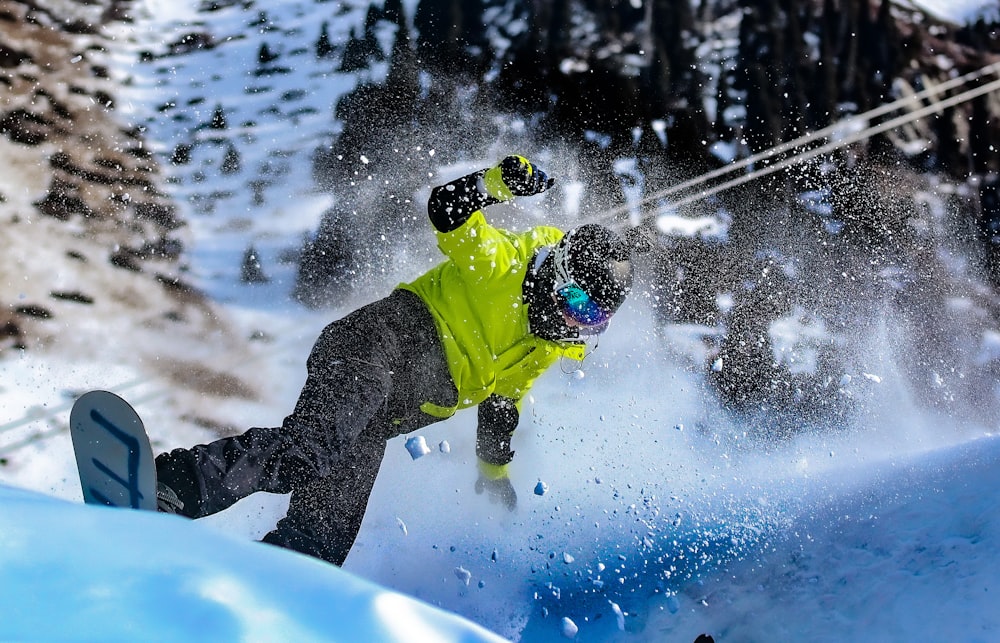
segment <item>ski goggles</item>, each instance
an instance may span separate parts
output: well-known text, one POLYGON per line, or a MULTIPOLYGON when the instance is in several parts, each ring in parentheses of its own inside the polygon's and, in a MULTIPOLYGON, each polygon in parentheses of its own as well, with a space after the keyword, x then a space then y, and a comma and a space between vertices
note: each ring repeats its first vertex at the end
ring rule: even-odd
POLYGON ((553 264, 557 282, 554 290, 557 300, 566 316, 581 325, 588 327, 599 327, 605 325, 614 313, 606 310, 590 297, 586 291, 577 284, 569 273, 568 256, 569 242, 572 232, 566 238, 553 249, 553 264))
POLYGON ((557 288, 555 292, 564 313, 572 320, 584 326, 594 327, 606 324, 611 317, 611 313, 605 310, 594 301, 584 290, 574 283, 570 282, 557 288))

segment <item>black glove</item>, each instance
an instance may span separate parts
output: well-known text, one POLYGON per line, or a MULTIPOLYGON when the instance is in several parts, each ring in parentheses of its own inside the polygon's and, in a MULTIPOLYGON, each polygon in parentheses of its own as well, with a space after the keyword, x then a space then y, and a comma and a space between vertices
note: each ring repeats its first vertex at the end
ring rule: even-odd
POLYGON ((546 173, 522 156, 511 155, 504 158, 499 165, 502 180, 514 196, 528 196, 538 194, 550 188, 555 180, 547 177, 546 173))
POLYGON ((509 478, 506 473, 506 466, 500 465, 493 465, 480 461, 480 470, 478 478, 475 484, 475 490, 478 495, 486 492, 491 502, 503 504, 508 511, 514 511, 517 504, 517 495, 509 478))

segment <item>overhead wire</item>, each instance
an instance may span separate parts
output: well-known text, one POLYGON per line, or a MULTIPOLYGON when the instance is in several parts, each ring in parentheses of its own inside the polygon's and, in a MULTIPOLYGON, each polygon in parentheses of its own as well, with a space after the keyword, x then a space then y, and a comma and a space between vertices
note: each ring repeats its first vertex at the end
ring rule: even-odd
MULTIPOLYGON (((922 101, 928 98, 970 83, 990 74, 1000 74, 1000 61, 941 83, 930 86, 920 91, 835 123, 693 178, 648 195, 636 202, 609 209, 592 216, 590 220, 611 220, 628 217, 638 207, 651 202, 659 201, 738 171, 758 164, 839 132, 850 130, 852 124, 864 123, 922 101)), ((711 189, 699 191, 681 199, 667 202, 670 207, 679 208, 727 189, 747 182, 877 134, 923 118, 929 114, 941 111, 996 89, 994 82, 909 112, 905 115, 859 131, 838 140, 829 142, 821 147, 798 153, 777 163, 753 170, 738 178, 717 185, 711 189)))
POLYGON ((701 200, 725 190, 774 173, 853 143, 860 141, 939 112, 987 93, 1000 89, 1000 79, 990 83, 918 109, 905 115, 889 120, 812 149, 730 180, 700 191, 683 198, 669 202, 669 207, 679 209, 694 202, 701 200))

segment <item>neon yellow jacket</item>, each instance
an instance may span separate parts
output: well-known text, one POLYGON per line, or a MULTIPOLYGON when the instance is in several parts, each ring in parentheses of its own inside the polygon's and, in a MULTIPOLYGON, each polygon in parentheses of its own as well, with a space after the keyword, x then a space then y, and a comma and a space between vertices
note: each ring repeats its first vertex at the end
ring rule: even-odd
POLYGON ((547 226, 536 227, 519 234, 493 227, 486 220, 482 210, 477 210, 460 227, 450 232, 437 232, 438 247, 448 259, 416 280, 398 287, 414 292, 426 302, 435 320, 458 395, 458 405, 452 409, 427 402, 420 409, 435 417, 449 417, 459 409, 475 406, 493 393, 519 402, 540 375, 561 357, 583 360, 585 348, 583 344, 545 340, 530 333, 527 310, 522 298, 522 284, 536 250, 556 243, 563 235, 562 230, 547 226))

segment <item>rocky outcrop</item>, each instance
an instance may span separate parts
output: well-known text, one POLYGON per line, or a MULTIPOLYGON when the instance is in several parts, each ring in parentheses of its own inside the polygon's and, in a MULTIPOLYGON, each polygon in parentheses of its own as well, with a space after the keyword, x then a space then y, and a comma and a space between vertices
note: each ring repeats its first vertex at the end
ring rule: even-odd
POLYGON ((237 344, 217 308, 186 282, 183 250, 185 227, 172 200, 160 189, 163 175, 139 128, 130 125, 117 111, 115 70, 110 58, 114 44, 106 33, 118 21, 128 21, 129 2, 46 0, 19 2, 0 1, 0 248, 0 360, 12 352, 52 347, 84 356, 98 350, 104 354, 120 352, 123 360, 137 366, 144 358, 173 353, 172 347, 210 334, 221 350, 237 344), (137 334, 143 355, 116 343, 116 328, 137 334))

